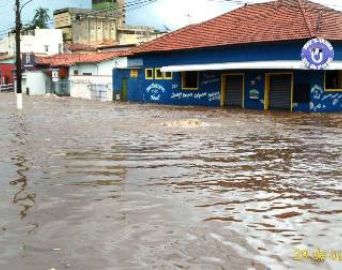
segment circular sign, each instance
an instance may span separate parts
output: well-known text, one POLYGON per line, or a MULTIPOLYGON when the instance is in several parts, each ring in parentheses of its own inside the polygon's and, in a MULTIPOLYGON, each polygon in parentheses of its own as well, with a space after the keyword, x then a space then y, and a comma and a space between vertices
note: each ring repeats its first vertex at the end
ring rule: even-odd
POLYGON ((326 69, 330 62, 334 60, 334 56, 335 54, 334 49, 330 42, 324 39, 318 38, 314 38, 316 39, 312 39, 305 44, 302 50, 302 59, 305 65, 308 69, 318 70, 322 70, 326 69))
POLYGON ((332 62, 334 58, 334 49, 330 42, 326 40, 318 38, 309 41, 305 44, 302 50, 302 59, 305 65, 308 69, 317 70, 322 70, 326 69, 330 62, 332 62))

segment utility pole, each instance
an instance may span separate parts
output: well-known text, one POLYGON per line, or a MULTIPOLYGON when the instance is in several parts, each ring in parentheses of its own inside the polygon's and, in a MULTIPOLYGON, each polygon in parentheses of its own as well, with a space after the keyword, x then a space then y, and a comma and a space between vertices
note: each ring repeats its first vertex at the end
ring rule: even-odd
POLYGON ((22 106, 23 101, 22 90, 22 73, 21 52, 21 26, 22 28, 21 21, 21 14, 20 0, 16 0, 15 5, 16 26, 15 33, 16 31, 15 41, 16 39, 16 92, 17 108, 18 110, 22 110, 23 104, 22 106))

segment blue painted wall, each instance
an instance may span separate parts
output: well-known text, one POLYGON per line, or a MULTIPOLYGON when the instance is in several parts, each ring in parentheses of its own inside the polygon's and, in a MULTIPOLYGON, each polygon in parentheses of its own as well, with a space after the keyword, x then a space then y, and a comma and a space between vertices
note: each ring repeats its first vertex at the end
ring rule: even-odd
POLYGON ((315 72, 314 76, 311 76, 311 93, 310 112, 342 112, 342 91, 338 91, 330 92, 324 90, 324 72, 315 72))
MULTIPOLYGON (((134 102, 155 103, 179 105, 188 105, 219 106, 221 95, 221 75, 227 73, 245 73, 245 108, 263 110, 264 103, 265 73, 276 72, 291 72, 286 70, 248 70, 226 71, 214 71, 200 72, 199 90, 182 90, 181 73, 173 73, 173 80, 145 80, 145 68, 157 68, 170 65, 195 64, 202 64, 230 62, 257 61, 288 60, 300 60, 301 50, 306 41, 294 42, 252 45, 229 47, 211 48, 160 53, 153 53, 135 56, 130 59, 133 61, 142 59, 143 63, 138 78, 129 78, 129 70, 113 70, 113 88, 116 93, 122 89, 122 78, 128 78, 128 100, 134 102), (249 98, 249 92, 253 89, 259 91, 259 99, 254 99, 249 98)), ((303 104, 294 104, 294 111, 331 112, 338 111, 342 111, 342 92, 324 92, 324 72, 316 71, 294 71, 294 84, 304 82, 309 83, 311 91, 311 102, 303 104)), ((335 50, 335 60, 342 60, 342 43, 333 43, 335 50)))

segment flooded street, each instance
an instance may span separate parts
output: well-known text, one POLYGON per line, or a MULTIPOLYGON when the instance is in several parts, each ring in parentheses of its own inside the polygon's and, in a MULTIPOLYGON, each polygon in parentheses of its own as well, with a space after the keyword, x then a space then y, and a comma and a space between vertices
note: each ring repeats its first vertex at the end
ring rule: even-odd
POLYGON ((296 249, 342 251, 342 116, 337 114, 298 114, 216 109, 212 108, 192 108, 129 104, 103 104, 66 98, 44 97, 25 97, 22 115, 15 111, 15 97, 11 94, 0 94, 0 270, 36 270, 65 269, 88 270, 137 269, 249 269, 342 269, 342 261, 328 257, 321 264, 308 259, 301 261, 295 261, 296 249))

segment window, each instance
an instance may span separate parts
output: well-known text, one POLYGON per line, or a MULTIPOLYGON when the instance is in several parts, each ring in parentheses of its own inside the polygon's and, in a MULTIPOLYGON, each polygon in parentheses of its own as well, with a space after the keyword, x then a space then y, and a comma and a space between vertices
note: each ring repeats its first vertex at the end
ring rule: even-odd
POLYGON ((139 74, 139 71, 136 69, 132 69, 130 72, 130 77, 133 78, 137 78, 139 74))
POLYGON ((192 72, 183 72, 182 75, 182 89, 194 90, 198 90, 199 86, 199 74, 200 73, 191 71, 192 72))
POLYGON ((294 85, 293 102, 296 103, 309 103, 310 101, 310 84, 306 83, 300 83, 294 85))
POLYGON ((145 71, 145 79, 148 80, 153 80, 154 78, 153 73, 153 69, 151 68, 146 68, 145 71))
POLYGON ((163 79, 163 73, 162 73, 160 68, 156 68, 155 71, 155 79, 159 80, 163 79))
POLYGON ((79 75, 79 71, 78 70, 74 70, 73 73, 75 75, 79 75))
POLYGON ((342 91, 342 71, 326 71, 325 74, 325 90, 332 91, 342 91))
POLYGON ((92 76, 92 73, 82 73, 83 76, 92 76))
POLYGON ((172 72, 165 72, 163 73, 164 75, 164 79, 168 80, 172 80, 173 76, 172 72))
POLYGON ((26 54, 25 60, 26 64, 30 64, 31 62, 31 55, 30 54, 26 54))
POLYGON ((156 79, 157 80, 164 80, 162 79, 168 80, 172 80, 173 76, 172 72, 161 72, 161 68, 154 68, 156 69, 150 68, 146 68, 145 71, 145 79, 150 80, 156 79))
POLYGON ((45 52, 49 52, 49 45, 44 45, 44 48, 45 52))

